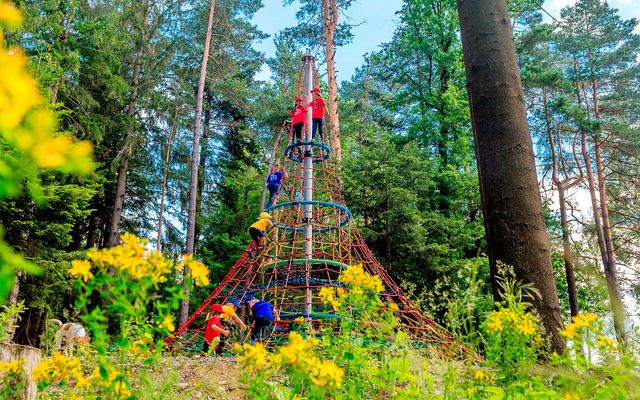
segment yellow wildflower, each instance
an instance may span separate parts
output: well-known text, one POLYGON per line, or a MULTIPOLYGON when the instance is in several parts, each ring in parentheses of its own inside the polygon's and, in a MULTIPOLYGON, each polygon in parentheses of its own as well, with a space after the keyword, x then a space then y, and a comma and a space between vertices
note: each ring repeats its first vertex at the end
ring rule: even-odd
POLYGON ((23 370, 24 359, 19 359, 14 361, 8 362, 4 362, 0 361, 0 372, 8 374, 18 374, 22 372, 23 370))
POLYGON ((565 393, 561 400, 580 400, 581 398, 575 393, 570 391, 565 393))
POLYGON ((614 350, 617 344, 614 340, 608 337, 602 335, 598 335, 598 343, 597 341, 598 346, 602 348, 608 350, 614 350))
POLYGON ((467 389, 467 393, 470 395, 472 395, 476 393, 477 391, 478 390, 474 387, 468 387, 467 389))
POLYGON ((316 367, 312 369, 313 374, 311 379, 314 384, 322 387, 326 386, 341 387, 344 376, 344 371, 334 363, 332 361, 324 360, 321 363, 317 358, 313 358, 311 364, 311 365, 316 367))
POLYGON ((492 312, 488 319, 487 326, 489 328, 489 332, 499 332, 503 330, 504 328, 501 321, 498 316, 494 315, 497 313, 493 312, 492 312))
MULTIPOLYGON (((36 81, 26 72, 27 60, 22 50, 18 48, 4 49, 0 48, 0 65, 2 65, 2 74, 0 74, 0 129, 11 129, 17 127, 23 119, 28 111, 30 110, 40 102, 41 98, 38 92, 36 81)), ((15 138, 9 137, 13 142, 15 138)))
POLYGON ((73 276, 77 278, 82 278, 85 283, 87 282, 89 278, 93 277, 93 275, 90 271, 92 265, 86 260, 73 260, 71 263, 71 267, 68 272, 73 276))
POLYGON ((339 281, 347 285, 351 288, 353 293, 355 288, 360 293, 364 293, 364 291, 369 291, 374 293, 378 293, 384 290, 384 287, 381 280, 378 276, 367 273, 364 269, 362 264, 358 264, 347 267, 340 275, 339 281))
POLYGON ((488 377, 487 376, 482 370, 476 370, 473 375, 474 379, 483 380, 484 380, 488 377))
POLYGON ((391 302, 388 307, 391 312, 395 313, 399 311, 399 307, 398 307, 397 303, 393 302, 391 302))
POLYGON ((190 273, 193 279, 196 286, 206 286, 210 283, 208 278, 209 270, 204 264, 198 261, 193 260, 189 263, 190 273))
POLYGON ((173 332, 175 329, 174 321, 174 317, 170 315, 166 315, 161 323, 157 324, 160 329, 165 329, 169 331, 169 332, 173 332))
POLYGON ((242 345, 236 344, 235 351, 239 353, 238 361, 243 364, 249 369, 253 368, 260 369, 264 368, 267 364, 267 356, 268 354, 266 349, 262 343, 256 343, 255 345, 251 345, 246 343, 242 345))
POLYGON ((20 12, 11 2, 0 0, 0 24, 3 24, 12 29, 16 29, 21 25, 23 18, 20 12))

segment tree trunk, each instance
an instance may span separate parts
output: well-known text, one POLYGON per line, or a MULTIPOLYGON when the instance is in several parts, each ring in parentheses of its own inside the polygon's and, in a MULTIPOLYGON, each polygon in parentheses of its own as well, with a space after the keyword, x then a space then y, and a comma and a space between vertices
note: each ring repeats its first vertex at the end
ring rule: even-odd
POLYGON ((202 137, 202 141, 200 146, 199 167, 196 202, 196 218, 194 238, 194 252, 197 246, 201 230, 201 225, 198 221, 197 216, 201 215, 203 196, 205 185, 205 173, 206 155, 208 144, 210 124, 211 124, 211 109, 212 97, 211 92, 207 89, 205 89, 205 98, 207 106, 204 110, 204 124, 202 137))
POLYGON ((171 146, 175 133, 177 125, 179 107, 176 106, 175 110, 174 117, 167 142, 164 163, 163 180, 161 188, 161 197, 159 215, 158 219, 157 240, 156 248, 158 252, 162 252, 162 240, 163 218, 165 202, 165 196, 168 178, 169 166, 169 160, 171 152, 171 146))
MULTIPOLYGON (((612 237, 612 230, 608 210, 608 205, 604 173, 604 167, 601 152, 602 145, 601 134, 601 129, 599 126, 595 132, 594 143, 596 168, 598 179, 598 189, 600 200, 600 207, 602 222, 602 234, 606 257, 606 262, 604 266, 605 275, 610 296, 615 330, 618 340, 622 343, 626 343, 626 335, 624 309, 617 274, 617 266, 612 237)), ((597 122, 601 120, 599 108, 598 86, 594 71, 591 55, 589 52, 594 117, 597 122)))
MULTIPOLYGON (((120 225, 124 202, 129 164, 129 158, 134 147, 134 129, 130 120, 125 135, 124 145, 119 164, 116 181, 115 197, 113 205, 109 228, 105 244, 106 247, 114 247, 119 243, 120 225)), ((140 53, 143 45, 139 44, 136 53, 134 64, 132 80, 132 91, 127 108, 127 116, 131 119, 135 116, 136 108, 136 102, 138 97, 140 86, 141 62, 141 55, 140 53)))
MULTIPOLYGON (((565 182, 559 179, 558 166, 558 159, 556 155, 553 131, 548 108, 548 97, 547 88, 543 86, 543 104, 547 134, 551 153, 552 171, 552 180, 558 191, 561 220, 563 251, 563 258, 564 262, 571 316, 577 316, 579 312, 575 280, 573 256, 570 243, 569 229, 566 209, 565 186, 565 182)), ((562 158, 562 138, 559 132, 558 137, 558 150, 562 158)))
MULTIPOLYGON (((271 173, 273 166, 281 140, 282 134, 285 129, 286 120, 279 130, 276 136, 271 152, 269 161, 267 174, 271 173)), ((262 190, 260 210, 261 212, 264 211, 265 207, 266 200, 267 188, 266 184, 264 184, 262 190)))
POLYGON ((512 265, 519 280, 533 284, 542 296, 528 299, 540 317, 550 341, 552 350, 561 353, 566 345, 560 334, 562 322, 550 257, 550 247, 545 225, 537 178, 532 144, 526 119, 521 82, 516 57, 512 31, 505 0, 457 0, 472 120, 475 138, 480 187, 490 261, 494 272, 498 261, 512 265))
POLYGON ((579 312, 574 267, 574 261, 571 247, 568 223, 567 214, 565 192, 565 188, 561 183, 556 185, 558 191, 561 220, 563 251, 563 257, 567 282, 567 286, 570 308, 571 316, 577 316, 579 312))
MULTIPOLYGON (((200 74, 198 86, 197 103, 192 150, 191 165, 191 174, 187 228, 186 253, 193 254, 195 247, 195 230, 198 172, 199 148, 204 91, 205 82, 211 37, 215 4, 215 0, 211 0, 210 5, 207 28, 200 74)), ((185 265, 184 269, 183 290, 185 295, 185 299, 181 300, 179 312, 179 326, 181 326, 188 320, 188 311, 190 290, 187 277, 190 272, 188 266, 185 265)))
POLYGON ((342 157, 338 108, 337 95, 337 80, 335 66, 335 51, 334 38, 335 32, 338 22, 337 0, 323 0, 323 11, 325 44, 325 49, 327 65, 328 93, 328 101, 331 125, 330 128, 332 151, 337 162, 341 162, 342 157))
POLYGON ((0 361, 5 362, 9 362, 23 359, 25 360, 24 365, 28 378, 24 391, 24 397, 18 397, 27 400, 36 400, 37 390, 35 381, 31 377, 31 371, 40 363, 41 357, 41 352, 39 349, 27 346, 11 344, 0 344, 0 361))

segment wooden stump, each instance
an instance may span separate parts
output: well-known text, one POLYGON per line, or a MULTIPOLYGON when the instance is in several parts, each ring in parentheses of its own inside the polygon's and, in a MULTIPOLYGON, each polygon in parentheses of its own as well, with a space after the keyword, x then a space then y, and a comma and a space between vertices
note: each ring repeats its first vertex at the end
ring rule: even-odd
POLYGON ((25 386, 24 398, 27 400, 35 400, 37 392, 36 384, 31 377, 31 372, 39 363, 41 359, 41 353, 40 349, 28 346, 12 344, 0 344, 0 361, 7 362, 24 359, 24 365, 27 374, 28 380, 25 386))

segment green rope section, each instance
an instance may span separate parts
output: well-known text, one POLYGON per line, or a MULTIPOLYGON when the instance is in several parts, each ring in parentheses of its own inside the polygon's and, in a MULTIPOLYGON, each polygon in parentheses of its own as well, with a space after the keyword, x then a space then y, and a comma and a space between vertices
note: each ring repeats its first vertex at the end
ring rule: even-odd
POLYGON ((261 269, 277 267, 284 265, 306 265, 307 263, 312 264, 322 264, 345 268, 345 269, 349 267, 349 265, 333 260, 317 259, 313 259, 297 258, 299 259, 282 260, 267 264, 262 266, 261 269))

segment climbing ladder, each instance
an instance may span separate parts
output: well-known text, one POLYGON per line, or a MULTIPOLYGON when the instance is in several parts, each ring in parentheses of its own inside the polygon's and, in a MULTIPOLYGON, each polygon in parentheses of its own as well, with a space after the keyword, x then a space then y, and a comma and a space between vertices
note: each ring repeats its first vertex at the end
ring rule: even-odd
MULTIPOLYGON (((250 244, 221 282, 190 318, 165 341, 172 348, 198 348, 202 343, 203 329, 208 308, 214 303, 224 303, 232 297, 242 301, 249 296, 267 300, 279 310, 281 319, 268 333, 267 343, 275 345, 282 342, 293 319, 302 317, 313 331, 328 326, 339 327, 339 317, 317 297, 320 288, 328 286, 341 287, 338 276, 349 265, 361 263, 367 272, 378 275, 383 281, 385 288, 381 295, 383 301, 392 301, 398 305, 400 319, 405 330, 420 344, 442 353, 462 355, 469 351, 457 342, 442 328, 429 318, 405 295, 384 269, 367 246, 352 220, 352 215, 345 204, 329 145, 311 140, 311 110, 309 107, 305 126, 304 141, 298 145, 290 133, 283 155, 288 177, 283 180, 280 191, 273 205, 267 209, 278 229, 272 229, 265 238, 263 248, 256 254, 250 254, 250 244)), ((308 105, 313 82, 315 59, 307 54, 302 58, 304 83, 303 97, 308 105)))

